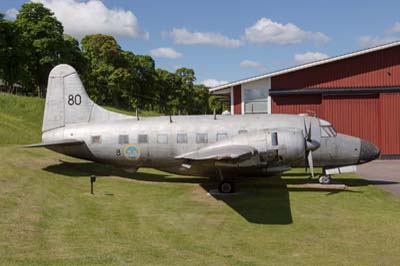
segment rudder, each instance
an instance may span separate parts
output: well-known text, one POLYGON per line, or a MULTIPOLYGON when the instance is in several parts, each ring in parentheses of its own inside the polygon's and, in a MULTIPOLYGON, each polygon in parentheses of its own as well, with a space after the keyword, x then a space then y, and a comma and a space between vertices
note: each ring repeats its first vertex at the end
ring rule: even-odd
POLYGON ((131 118, 128 116, 108 111, 95 104, 89 97, 75 69, 67 64, 62 64, 53 68, 49 75, 44 116, 42 130, 43 132, 76 123, 111 120, 131 118))

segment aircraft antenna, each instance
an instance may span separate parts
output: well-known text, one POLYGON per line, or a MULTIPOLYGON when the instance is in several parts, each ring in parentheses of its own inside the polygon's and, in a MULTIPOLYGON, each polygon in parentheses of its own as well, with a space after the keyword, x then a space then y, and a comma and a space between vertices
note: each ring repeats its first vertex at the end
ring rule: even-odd
POLYGON ((136 113, 137 121, 139 121, 140 120, 139 115, 138 108, 136 108, 136 113))
POLYGON ((216 115, 216 109, 214 108, 213 112, 214 118, 214 120, 217 120, 216 115))

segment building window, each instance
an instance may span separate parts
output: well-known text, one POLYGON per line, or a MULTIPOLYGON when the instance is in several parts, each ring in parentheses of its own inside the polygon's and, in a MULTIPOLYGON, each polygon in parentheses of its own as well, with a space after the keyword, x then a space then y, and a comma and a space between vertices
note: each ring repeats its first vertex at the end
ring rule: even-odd
POLYGON ((244 91, 244 96, 243 100, 244 104, 244 112, 247 113, 267 113, 268 111, 268 101, 267 88, 263 87, 259 88, 245 88, 244 91))
POLYGON ((220 141, 227 138, 228 136, 228 134, 226 133, 217 133, 216 138, 217 141, 220 141))
POLYGON ((129 136, 127 135, 119 135, 118 140, 118 144, 128 144, 129 142, 129 136))
POLYGON ((244 134, 248 133, 248 131, 243 129, 241 130, 238 131, 239 136, 240 134, 244 134))
POLYGON ((148 143, 148 135, 144 134, 139 134, 138 137, 138 143, 140 144, 144 144, 148 143))
POLYGON ((168 135, 166 134, 161 134, 157 135, 157 143, 160 144, 167 144, 168 142, 168 135))
POLYGON ((177 135, 177 143, 180 144, 188 143, 188 139, 187 134, 180 133, 178 134, 177 135))
POLYGON ((101 144, 101 136, 92 136, 91 139, 91 143, 94 144, 101 144))
POLYGON ((197 144, 201 144, 208 143, 208 134, 206 133, 200 133, 196 134, 196 142, 197 144))

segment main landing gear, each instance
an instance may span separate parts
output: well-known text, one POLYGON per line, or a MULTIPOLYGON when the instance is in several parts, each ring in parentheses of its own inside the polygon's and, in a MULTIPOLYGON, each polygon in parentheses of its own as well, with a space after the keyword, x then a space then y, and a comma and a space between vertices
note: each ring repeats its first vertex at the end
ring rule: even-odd
POLYGON ((235 192, 235 183, 233 181, 223 180, 219 183, 218 189, 220 193, 231 193, 235 192))
POLYGON ((218 190, 221 194, 222 193, 226 194, 235 192, 235 184, 233 180, 226 179, 223 177, 221 169, 218 169, 218 174, 221 181, 220 182, 218 186, 218 190))

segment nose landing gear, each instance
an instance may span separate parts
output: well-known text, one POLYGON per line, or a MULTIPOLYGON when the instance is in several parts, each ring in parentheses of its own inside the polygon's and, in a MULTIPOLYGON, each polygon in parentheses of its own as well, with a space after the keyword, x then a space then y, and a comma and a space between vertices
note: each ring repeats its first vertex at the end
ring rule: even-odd
POLYGON ((320 184, 330 184, 332 180, 330 175, 326 174, 323 174, 319 176, 319 180, 318 178, 320 184))

